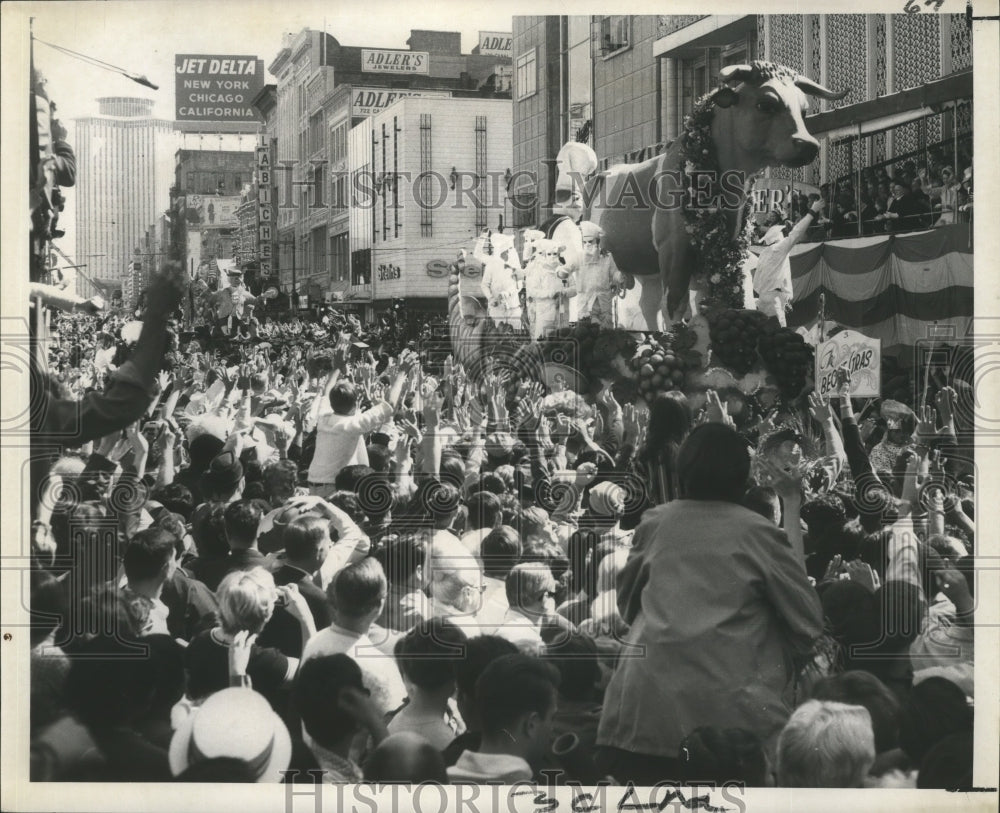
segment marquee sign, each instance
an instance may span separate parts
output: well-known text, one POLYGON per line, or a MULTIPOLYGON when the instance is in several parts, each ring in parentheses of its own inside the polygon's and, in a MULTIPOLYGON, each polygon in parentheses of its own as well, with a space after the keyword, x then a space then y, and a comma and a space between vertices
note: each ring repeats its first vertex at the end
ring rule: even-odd
POLYGON ((479 54, 483 55, 500 56, 510 58, 512 55, 512 33, 508 32, 501 32, 479 31, 479 54))
POLYGON ((362 71, 372 73, 413 74, 427 74, 429 67, 429 52, 423 52, 375 49, 362 49, 362 71))
POLYGON ((259 146, 255 149, 257 194, 258 254, 261 277, 270 277, 273 269, 274 217, 274 183, 271 151, 269 146, 259 146))
POLYGON ((438 90, 404 90, 376 87, 357 88, 353 98, 353 108, 352 112, 354 116, 369 116, 377 114, 399 99, 415 97, 428 98, 446 98, 451 96, 450 91, 438 90))
POLYGON ((177 54, 175 58, 175 117, 176 121, 259 122, 260 116, 250 103, 265 86, 265 73, 263 60, 253 56, 177 54))

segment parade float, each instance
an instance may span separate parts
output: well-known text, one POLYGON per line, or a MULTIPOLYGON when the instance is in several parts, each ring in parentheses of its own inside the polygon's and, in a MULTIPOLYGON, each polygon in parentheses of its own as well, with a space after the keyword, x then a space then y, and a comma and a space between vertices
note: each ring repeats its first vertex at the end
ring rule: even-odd
POLYGON ((566 244, 566 233, 585 221, 600 224, 603 248, 611 254, 628 283, 619 311, 621 327, 606 328, 586 321, 557 328, 534 342, 527 333, 492 321, 465 273, 465 253, 452 265, 449 283, 449 325, 455 357, 474 378, 486 370, 509 367, 518 378, 528 375, 546 381, 560 368, 566 387, 588 400, 608 386, 620 403, 651 404, 660 393, 680 389, 699 407, 709 389, 716 390, 728 403, 736 423, 784 403, 790 406, 812 382, 815 350, 806 332, 785 327, 784 320, 753 308, 745 286, 752 223, 750 213, 754 178, 767 166, 801 167, 815 159, 819 145, 806 130, 801 116, 807 94, 832 99, 843 98, 790 69, 770 62, 725 67, 718 87, 699 101, 680 136, 661 154, 645 162, 596 173, 597 160, 589 146, 573 143, 565 145, 557 158, 555 218, 538 227, 545 235, 566 244), (648 190, 649 200, 631 200, 620 206, 606 205, 623 188, 648 190), (739 168, 740 184, 727 183, 727 174, 739 168), (651 206, 653 200, 679 202, 676 206, 651 206))

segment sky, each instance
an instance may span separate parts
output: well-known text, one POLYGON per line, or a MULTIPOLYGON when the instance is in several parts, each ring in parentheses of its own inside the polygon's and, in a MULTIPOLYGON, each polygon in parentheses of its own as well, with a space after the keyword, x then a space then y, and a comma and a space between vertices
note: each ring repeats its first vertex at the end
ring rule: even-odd
POLYGON ((97 113, 96 97, 103 95, 132 95, 155 99, 157 117, 173 119, 175 53, 252 54, 264 59, 265 69, 280 49, 283 32, 296 33, 306 27, 325 30, 344 45, 405 49, 411 28, 462 32, 462 51, 468 53, 478 42, 478 31, 512 31, 511 6, 442 1, 426 4, 403 3, 398 0, 354 0, 342 3, 289 0, 282 2, 211 0, 139 0, 131 2, 76 1, 33 4, 34 36, 148 77, 160 90, 154 92, 121 76, 86 64, 40 44, 35 47, 35 63, 48 79, 50 95, 56 100, 64 120, 97 113))
MULTIPOLYGON (((171 121, 174 117, 174 86, 175 54, 256 55, 264 60, 265 70, 281 48, 283 34, 310 28, 327 31, 343 45, 406 49, 411 28, 461 32, 463 54, 478 45, 478 31, 511 32, 513 5, 482 5, 445 0, 427 4, 404 3, 399 0, 351 0, 341 3, 294 0, 276 2, 217 0, 134 0, 130 2, 98 2, 91 0, 66 2, 23 3, 34 17, 33 32, 36 39, 59 45, 148 78, 160 88, 156 92, 117 74, 85 63, 40 43, 35 44, 34 63, 46 77, 49 96, 57 105, 59 118, 67 125, 72 145, 73 119, 98 114, 98 96, 136 96, 155 100, 154 116, 171 121)), ((75 254, 75 201, 72 190, 67 190, 67 202, 59 224, 66 232, 58 246, 79 263, 87 260, 75 254)), ((251 147, 245 138, 238 143, 227 141, 226 148, 251 147)), ((275 83, 275 78, 266 73, 266 82, 275 83)))

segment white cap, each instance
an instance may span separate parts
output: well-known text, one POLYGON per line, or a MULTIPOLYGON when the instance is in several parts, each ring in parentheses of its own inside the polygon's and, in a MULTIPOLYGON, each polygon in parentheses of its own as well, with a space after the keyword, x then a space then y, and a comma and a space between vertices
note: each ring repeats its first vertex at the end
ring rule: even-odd
POLYGON ((579 225, 581 232, 582 239, 598 239, 603 236, 603 230, 597 224, 590 221, 582 221, 579 225))

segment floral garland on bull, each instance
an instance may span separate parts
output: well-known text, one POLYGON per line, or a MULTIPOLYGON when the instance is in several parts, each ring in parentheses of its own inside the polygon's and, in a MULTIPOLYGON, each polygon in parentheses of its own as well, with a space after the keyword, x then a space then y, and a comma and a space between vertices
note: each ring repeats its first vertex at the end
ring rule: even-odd
MULTIPOLYGON (((710 93, 698 101, 692 114, 685 118, 681 139, 682 153, 679 168, 685 179, 684 215, 687 222, 685 228, 695 250, 697 264, 692 274, 692 281, 700 285, 706 292, 703 309, 743 307, 743 268, 748 257, 752 233, 752 180, 740 218, 740 225, 734 238, 725 210, 721 207, 696 205, 694 198, 695 176, 701 173, 719 173, 718 159, 711 132, 714 113, 710 93)), ((718 194, 718 182, 713 185, 712 192, 718 194)))

